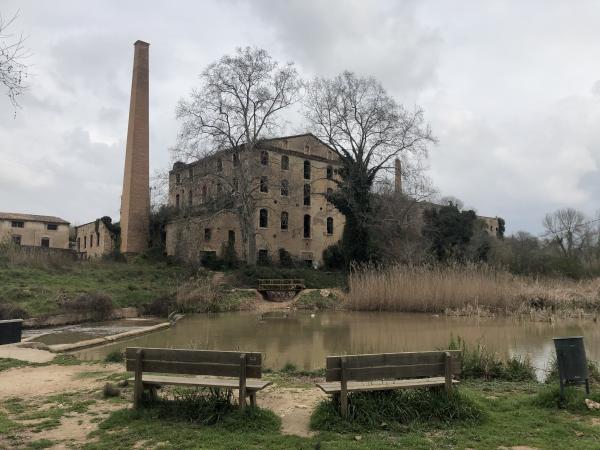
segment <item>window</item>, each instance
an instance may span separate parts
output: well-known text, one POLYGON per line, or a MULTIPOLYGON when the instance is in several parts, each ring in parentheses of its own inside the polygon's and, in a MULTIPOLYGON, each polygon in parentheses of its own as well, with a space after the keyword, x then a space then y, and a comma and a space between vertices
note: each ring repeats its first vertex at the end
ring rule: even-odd
POLYGON ((333 152, 329 150, 328 153, 328 159, 331 160, 333 159, 333 152))
POLYGON ((230 244, 234 244, 235 242, 235 231, 233 230, 229 230, 228 233, 228 241, 230 244))
POLYGON ((286 155, 282 155, 281 160, 281 169, 284 170, 289 170, 289 157, 286 155))
POLYGON ((81 238, 77 238, 77 249, 79 250, 81 247, 81 238))
POLYGON ((329 204, 330 202, 331 197, 333 194, 333 189, 329 187, 326 191, 326 199, 329 204))
POLYGON ((239 154, 237 153, 233 153, 232 160, 232 162, 234 166, 238 166, 239 164, 239 154))
POLYGON ((332 179, 333 177, 333 167, 331 166, 327 166, 326 173, 327 180, 328 179, 332 179))
POLYGON ((262 228, 267 228, 268 226, 268 213, 267 209, 260 209, 259 214, 259 227, 262 228))
POLYGON ((89 239, 90 247, 91 249, 93 246, 93 235, 90 235, 90 241, 89 239))
POLYGON ((223 169, 222 159, 221 158, 217 158, 216 163, 216 168, 217 172, 221 172, 223 169))
POLYGON ((268 166, 269 159, 269 155, 268 152, 263 150, 260 155, 260 161, 261 165, 266 166, 268 166))
POLYGON ((100 234, 98 233, 96 233, 96 244, 97 246, 101 245, 99 244, 100 238, 100 234))
POLYGON ((11 226, 14 228, 24 228, 24 222, 22 221, 12 221, 11 226))
POLYGON ((175 201, 175 205, 178 209, 180 205, 180 195, 178 194, 176 194, 175 201))
POLYGON ((84 236, 84 244, 83 248, 85 249, 87 246, 87 236, 84 236))
POLYGON ((46 230, 54 231, 58 229, 58 225, 56 224, 54 224, 48 223, 46 228, 48 229, 46 230))
POLYGON ((181 182, 181 175, 180 173, 176 173, 176 184, 180 184, 181 182))
POLYGON ((311 216, 307 214, 308 215, 304 215, 304 219, 303 230, 304 228, 303 234, 304 238, 310 238, 311 234, 311 216))
POLYGON ((205 228, 204 231, 204 240, 206 241, 210 241, 212 236, 212 229, 210 228, 205 228))
POLYGON ((261 176, 260 181, 260 192, 267 193, 268 191, 268 177, 266 176, 261 176))
POLYGON ((191 207, 193 202, 193 195, 191 189, 188 193, 188 206, 191 207))
POLYGON ((206 201, 207 197, 207 186, 205 185, 203 185, 202 190, 202 202, 204 203, 206 201))
POLYGON ((288 230, 289 224, 289 216, 288 212, 284 211, 282 212, 281 213, 281 230, 288 230))
POLYGON ((288 196, 289 194, 289 185, 288 181, 284 179, 284 180, 281 181, 281 196, 288 196))
POLYGON ((189 179, 193 179, 193 168, 189 168, 188 171, 188 177, 189 179))
POLYGON ((258 257, 257 264, 260 265, 268 265, 269 263, 269 257, 268 250, 266 249, 259 249, 258 253, 258 257))
POLYGON ((41 247, 48 248, 50 247, 50 239, 46 237, 45 237, 41 239, 41 247))
POLYGON ((303 171, 304 175, 304 179, 310 179, 311 177, 311 168, 310 161, 306 160, 304 162, 304 169, 303 171))
POLYGON ((334 222, 332 217, 328 217, 326 221, 326 227, 327 233, 328 235, 332 235, 334 231, 334 222))
POLYGON ((306 144, 304 148, 305 149, 305 153, 308 154, 310 154, 311 149, 310 145, 306 144))
POLYGON ((304 184, 304 205, 306 206, 310 206, 311 204, 311 191, 310 184, 304 184))
POLYGON ((12 238, 12 242, 16 245, 21 245, 21 241, 22 237, 19 235, 13 235, 12 238))

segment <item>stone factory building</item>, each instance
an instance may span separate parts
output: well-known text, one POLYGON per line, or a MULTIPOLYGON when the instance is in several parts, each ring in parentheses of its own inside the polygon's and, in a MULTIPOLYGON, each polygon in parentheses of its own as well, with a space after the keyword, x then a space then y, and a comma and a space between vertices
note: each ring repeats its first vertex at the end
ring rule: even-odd
POLYGON ((166 227, 166 242, 167 254, 189 261, 198 261, 207 255, 222 256, 226 245, 231 242, 240 258, 244 253, 240 236, 240 224, 238 216, 227 206, 227 198, 234 198, 237 192, 236 168, 242 167, 252 173, 244 175, 254 183, 256 247, 258 256, 277 262, 283 249, 295 260, 315 266, 322 264, 323 250, 341 239, 345 218, 326 198, 326 194, 335 188, 336 169, 340 166, 336 153, 327 145, 310 133, 265 140, 261 142, 255 152, 248 154, 226 150, 188 164, 176 162, 169 174, 169 205, 179 210, 179 218, 168 223, 166 227))
POLYGON ((118 230, 112 223, 110 217, 103 217, 92 222, 75 227, 76 231, 76 249, 81 259, 91 259, 101 257, 109 254, 117 249, 118 235, 118 230))
POLYGON ((0 212, 0 242, 7 242, 11 241, 18 245, 33 247, 39 247, 61 249, 69 249, 69 222, 58 217, 15 213, 4 213, 0 212))

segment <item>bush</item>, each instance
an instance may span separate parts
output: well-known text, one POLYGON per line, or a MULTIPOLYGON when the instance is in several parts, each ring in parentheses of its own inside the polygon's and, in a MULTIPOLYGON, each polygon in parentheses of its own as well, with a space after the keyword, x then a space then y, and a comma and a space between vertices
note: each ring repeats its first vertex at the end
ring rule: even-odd
MULTIPOLYGON (((553 358, 550 363, 544 381, 546 384, 555 383, 559 383, 558 366, 556 358, 553 358)), ((596 362, 588 359, 588 374, 590 382, 596 384, 600 384, 600 371, 596 362)))
POLYGON ((68 299, 63 302, 62 306, 67 310, 83 313, 93 313, 94 319, 99 320, 105 320, 111 317, 112 312, 114 305, 111 297, 103 293, 96 292, 92 293, 84 293, 79 295, 73 299, 68 299))
POLYGON ((315 290, 307 293, 301 293, 295 304, 298 309, 317 310, 323 310, 334 309, 339 303, 339 299, 332 293, 325 290, 315 290))
POLYGON ((311 418, 311 428, 321 431, 329 431, 342 432, 365 429, 369 430, 385 428, 400 428, 400 426, 416 423, 424 423, 429 425, 433 422, 444 424, 463 421, 478 422, 484 417, 481 409, 472 399, 455 389, 450 396, 443 389, 407 389, 401 390, 363 392, 352 393, 348 397, 348 418, 345 422, 339 414, 339 399, 327 399, 318 405, 311 418))
POLYGON ((259 251, 258 254, 257 261, 257 265, 260 266, 271 266, 272 262, 268 252, 264 251, 259 251))
POLYGON ((0 305, 0 320, 23 319, 28 318, 28 314, 24 309, 17 305, 13 303, 5 303, 1 302, 0 305))
POLYGON ((125 358, 123 351, 116 349, 110 352, 105 356, 104 361, 107 362, 120 363, 124 362, 125 358))
POLYGON ((223 266, 223 261, 217 257, 216 252, 203 252, 200 261, 202 266, 207 268, 211 270, 222 270, 223 266))
POLYGON ((338 242, 326 248, 323 252, 323 260, 325 268, 333 270, 338 270, 345 269, 346 265, 341 243, 338 242))
POLYGON ((168 296, 163 296, 156 298, 147 304, 143 305, 144 314, 149 315, 161 317, 167 317, 175 308, 175 298, 170 295, 168 296))
POLYGON ((239 266, 239 260, 235 248, 235 244, 231 241, 226 242, 228 243, 222 245, 222 255, 223 265, 227 268, 231 269, 235 268, 239 266))
POLYGON ((551 408, 564 409, 574 413, 582 413, 591 412, 587 407, 585 403, 585 399, 588 398, 596 402, 600 402, 600 393, 596 392, 592 392, 588 395, 582 387, 566 387, 564 391, 564 398, 561 398, 559 386, 550 386, 552 387, 547 387, 540 391, 534 399, 534 404, 546 408, 551 408))

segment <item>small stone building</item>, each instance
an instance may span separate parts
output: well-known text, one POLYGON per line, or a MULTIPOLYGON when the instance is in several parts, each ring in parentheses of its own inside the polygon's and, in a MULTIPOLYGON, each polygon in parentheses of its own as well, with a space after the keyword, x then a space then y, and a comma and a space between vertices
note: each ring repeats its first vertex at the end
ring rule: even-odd
POLYGON ((179 217, 166 225, 166 254, 190 261, 198 261, 208 254, 222 256, 225 246, 232 243, 239 258, 244 254, 239 219, 228 202, 238 195, 240 167, 249 172, 242 174, 246 180, 251 179, 254 187, 252 194, 256 200, 255 224, 257 256, 278 262, 280 251, 286 251, 292 258, 314 266, 321 264, 324 249, 340 241, 344 225, 344 216, 327 200, 326 195, 335 189, 336 170, 341 165, 334 150, 310 133, 264 140, 252 154, 236 153, 226 150, 188 164, 176 162, 169 174, 169 205, 180 212, 179 217), (247 158, 253 161, 239 161, 235 158, 247 158))
POLYGON ((0 242, 4 242, 11 241, 16 244, 23 246, 62 249, 69 249, 69 222, 58 217, 28 214, 14 213, 4 213, 0 212, 0 242))
POLYGON ((117 248, 118 232, 118 228, 113 225, 110 217, 103 217, 96 220, 76 227, 76 235, 75 239, 77 251, 81 259, 89 259, 101 257, 109 254, 117 248))

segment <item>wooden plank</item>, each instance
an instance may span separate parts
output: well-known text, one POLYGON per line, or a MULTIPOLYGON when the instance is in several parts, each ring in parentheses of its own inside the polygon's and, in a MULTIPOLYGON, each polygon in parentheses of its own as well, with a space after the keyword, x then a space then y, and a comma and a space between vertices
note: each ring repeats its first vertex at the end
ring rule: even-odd
POLYGON ((247 369, 246 358, 246 354, 240 355, 239 374, 239 408, 244 411, 246 404, 246 373, 247 369))
POLYGON ((143 383, 142 379, 143 371, 143 349, 136 349, 135 369, 134 367, 135 373, 134 396, 134 408, 136 409, 140 408, 143 392, 143 383))
MULTIPOLYGON (((376 382, 347 382, 347 392, 373 391, 380 390, 405 389, 441 386, 445 385, 445 377, 432 377, 430 378, 408 380, 395 380, 376 382)), ((327 394, 335 394, 341 392, 341 382, 325 382, 323 383, 317 383, 317 386, 327 394)), ((457 384, 460 382, 453 379, 452 384, 457 384)))
POLYGON ((452 358, 449 352, 446 352, 445 359, 445 389, 448 394, 451 392, 452 388, 452 358))
MULTIPOLYGON (((239 380, 235 378, 228 379, 224 378, 217 378, 194 376, 177 376, 149 375, 146 374, 142 376, 144 385, 153 385, 160 386, 165 385, 188 386, 209 387, 228 388, 235 389, 239 387, 239 380)), ((261 390, 273 383, 273 382, 254 379, 247 379, 246 388, 249 392, 261 390)), ((129 381, 134 381, 134 378, 130 378, 129 381)))
MULTIPOLYGON (((453 360, 460 360, 462 355, 460 350, 450 350, 448 351, 403 352, 397 353, 367 354, 357 355, 344 355, 348 368, 372 366, 399 365, 430 364, 444 362, 446 352, 450 353, 453 360)), ((341 356, 328 356, 326 359, 326 369, 340 368, 340 362, 341 356)))
MULTIPOLYGON (((382 379, 409 378, 428 377, 445 376, 445 363, 441 362, 433 364, 418 364, 412 365, 367 367, 347 368, 347 379, 354 381, 364 381, 382 379)), ((328 369, 326 372, 326 381, 341 381, 341 369, 328 369)), ((451 367, 454 374, 460 371, 454 369, 460 367, 452 365, 451 367)))
MULTIPOLYGON (((181 362, 191 362, 195 363, 202 362, 208 363, 239 364, 239 358, 242 353, 246 353, 249 366, 260 366, 262 363, 262 354, 258 352, 223 351, 203 350, 178 349, 158 348, 144 348, 144 359, 181 362)), ((126 350, 126 359, 135 359, 135 355, 138 347, 128 347, 126 350)))
POLYGON ((346 358, 342 356, 341 360, 340 389, 340 402, 341 414, 344 419, 346 419, 348 415, 348 393, 347 388, 348 370, 346 367, 346 358))
MULTIPOLYGON (((143 366, 145 372, 168 373, 175 374, 203 375, 222 376, 239 377, 239 362, 236 364, 224 364, 202 363, 183 362, 161 361, 144 359, 143 366)), ((260 366, 246 366, 246 373, 248 378, 261 378, 262 374, 262 370, 260 366)), ((126 370, 130 371, 135 369, 135 362, 131 360, 126 360, 126 370)))

